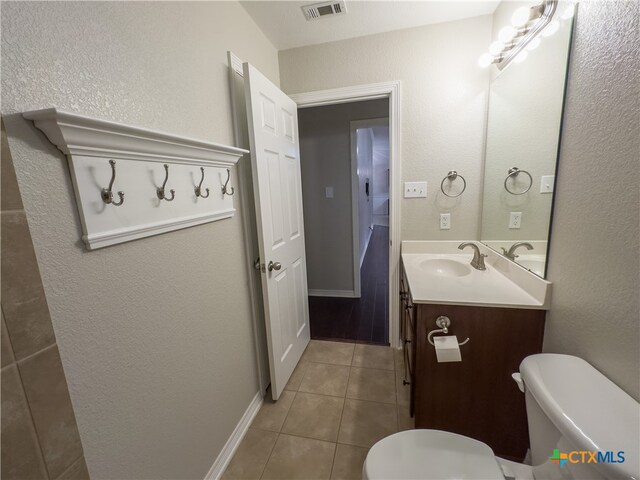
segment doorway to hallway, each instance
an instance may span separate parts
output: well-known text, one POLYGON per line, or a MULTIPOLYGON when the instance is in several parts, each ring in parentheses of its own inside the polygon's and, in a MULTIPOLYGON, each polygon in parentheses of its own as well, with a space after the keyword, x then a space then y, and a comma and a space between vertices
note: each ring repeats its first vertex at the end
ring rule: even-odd
POLYGON ((385 345, 389 345, 389 207, 389 104, 387 98, 299 109, 300 150, 306 250, 308 274, 311 337, 315 339, 352 341, 385 345))

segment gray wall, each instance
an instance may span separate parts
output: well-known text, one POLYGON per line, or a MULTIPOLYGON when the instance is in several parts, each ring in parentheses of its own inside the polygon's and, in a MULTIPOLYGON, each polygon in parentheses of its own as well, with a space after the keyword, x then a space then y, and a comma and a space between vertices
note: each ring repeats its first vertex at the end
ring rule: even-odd
POLYGON ((2 4, 2 107, 18 179, 67 380, 89 471, 94 478, 203 478, 243 414, 258 389, 240 210, 233 218, 90 252, 82 248, 80 224, 65 157, 16 112, 55 106, 78 113, 226 144, 233 144, 226 52, 229 48, 279 83, 277 52, 237 2, 108 2, 19 2, 2 4))
POLYGON ((547 318, 544 350, 578 355, 590 362, 635 398, 640 400, 640 378, 638 370, 640 364, 639 241, 640 198, 639 194, 640 124, 639 52, 640 13, 637 2, 584 2, 579 4, 568 81, 568 92, 560 153, 557 189, 550 248, 549 278, 554 284, 551 310, 547 318))
POLYGON ((397 80, 401 81, 402 181, 428 181, 428 195, 426 199, 401 199, 402 238, 408 240, 446 240, 478 237, 481 204, 480 199, 486 102, 490 75, 488 69, 477 68, 477 60, 490 43, 492 18, 488 15, 463 20, 379 34, 283 51, 279 52, 281 84, 284 91, 290 94, 331 88, 397 80), (457 199, 449 199, 440 194, 440 183, 449 170, 456 170, 467 178, 468 186, 466 193, 457 199), (439 231, 439 214, 443 212, 451 212, 452 229, 439 231))
POLYGON ((353 236, 352 231, 350 121, 384 117, 388 116, 388 99, 298 109, 303 202, 305 225, 308 289, 353 291, 353 236), (325 186, 334 186, 334 199, 325 198, 325 186))

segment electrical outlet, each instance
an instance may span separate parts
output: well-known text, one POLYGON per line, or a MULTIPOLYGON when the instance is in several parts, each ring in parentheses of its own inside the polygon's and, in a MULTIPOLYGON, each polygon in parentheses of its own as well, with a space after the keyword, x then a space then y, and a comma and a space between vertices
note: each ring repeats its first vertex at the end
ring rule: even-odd
POLYGON ((404 198, 423 198, 427 197, 427 182, 405 182, 404 194, 404 198))
POLYGON ((509 230, 510 229, 519 229, 521 228, 522 218, 522 212, 510 212, 509 230))
POLYGON ((325 197, 328 198, 334 198, 334 188, 330 186, 326 187, 325 188, 325 197))
POLYGON ((451 228, 451 218, 450 213, 445 213, 447 214, 440 214, 440 230, 447 230, 451 228))

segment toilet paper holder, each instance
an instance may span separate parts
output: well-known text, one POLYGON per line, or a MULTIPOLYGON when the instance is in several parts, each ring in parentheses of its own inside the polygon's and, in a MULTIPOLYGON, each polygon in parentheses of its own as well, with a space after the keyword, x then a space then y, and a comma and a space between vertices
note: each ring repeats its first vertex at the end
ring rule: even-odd
MULTIPOLYGON (((440 329, 435 329, 427 333, 427 339, 430 344, 435 347, 432 337, 434 334, 439 333, 448 334, 449 328, 451 325, 451 320, 446 316, 439 316, 436 320, 436 324, 440 329)), ((463 342, 459 342, 459 346, 465 345, 471 339, 467 338, 463 342)))

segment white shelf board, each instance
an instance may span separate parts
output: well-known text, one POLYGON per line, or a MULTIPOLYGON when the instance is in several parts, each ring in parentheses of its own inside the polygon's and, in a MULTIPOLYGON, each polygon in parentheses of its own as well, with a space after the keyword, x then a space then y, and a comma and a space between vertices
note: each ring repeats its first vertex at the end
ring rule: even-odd
POLYGON ((222 188, 227 178, 227 173, 247 151, 242 149, 88 117, 52 108, 24 113, 23 117, 33 122, 68 159, 83 230, 83 241, 90 250, 183 228, 232 217, 235 211, 232 196, 222 194, 222 188), (116 178, 113 187, 115 199, 118 191, 125 191, 125 203, 118 207, 103 203, 101 196, 102 188, 107 187, 111 178, 110 159, 116 160, 116 178), (161 186, 165 176, 164 163, 169 164, 169 175, 166 190, 175 189, 175 200, 168 202, 157 197, 156 189, 161 186), (209 198, 196 197, 195 189, 201 178, 201 166, 206 171, 202 189, 209 188, 209 198))

